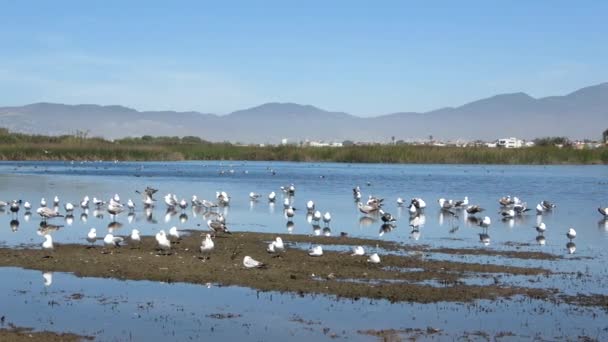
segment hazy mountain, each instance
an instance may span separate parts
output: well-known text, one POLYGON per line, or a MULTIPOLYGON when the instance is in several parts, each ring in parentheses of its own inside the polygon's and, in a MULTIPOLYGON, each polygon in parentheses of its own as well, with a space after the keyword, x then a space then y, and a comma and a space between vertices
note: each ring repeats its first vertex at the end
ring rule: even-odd
POLYGON ((487 140, 509 136, 528 138, 547 136, 568 136, 572 138, 599 138, 602 131, 608 127, 608 82, 584 88, 563 96, 554 96, 536 99, 524 93, 503 94, 476 101, 457 107, 444 108, 424 113, 405 112, 364 118, 341 112, 330 112, 313 106, 290 103, 270 103, 220 116, 195 112, 153 111, 140 112, 123 106, 71 105, 48 103, 38 103, 17 107, 0 107, 0 126, 19 132, 49 134, 68 134, 80 130, 90 130, 90 135, 114 138, 127 136, 158 135, 180 136, 193 135, 212 141, 225 141, 255 143, 277 143, 284 137, 296 142, 304 139, 321 140, 389 141, 392 135, 397 139, 412 140, 425 139, 430 135, 440 139, 482 139, 487 140))

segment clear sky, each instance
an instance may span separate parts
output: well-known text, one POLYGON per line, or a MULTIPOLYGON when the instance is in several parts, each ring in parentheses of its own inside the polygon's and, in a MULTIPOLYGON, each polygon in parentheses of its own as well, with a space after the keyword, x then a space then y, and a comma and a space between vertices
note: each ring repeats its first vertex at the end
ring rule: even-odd
POLYGON ((499 93, 524 91, 535 97, 564 94, 582 87, 608 81, 608 1, 486 1, 288 1, 18 1, 0 0, 0 106, 42 102, 120 104, 143 110, 194 110, 220 114, 269 102, 293 102, 365 116, 402 111, 425 111, 447 106, 454 106, 499 93))

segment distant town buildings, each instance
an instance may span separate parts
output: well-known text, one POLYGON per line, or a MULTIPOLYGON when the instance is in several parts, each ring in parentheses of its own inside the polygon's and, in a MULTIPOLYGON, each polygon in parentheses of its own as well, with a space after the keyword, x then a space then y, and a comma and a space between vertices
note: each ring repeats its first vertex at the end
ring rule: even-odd
POLYGON ((520 148, 524 146, 524 144, 523 140, 518 139, 514 137, 509 137, 511 138, 504 138, 498 139, 497 143, 497 147, 508 148, 520 148))

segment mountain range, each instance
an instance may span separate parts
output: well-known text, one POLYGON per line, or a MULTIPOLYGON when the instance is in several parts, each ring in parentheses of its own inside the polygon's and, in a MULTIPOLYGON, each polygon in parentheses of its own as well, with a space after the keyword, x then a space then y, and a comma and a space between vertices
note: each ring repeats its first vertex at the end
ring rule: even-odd
POLYGON ((472 102, 458 107, 449 107, 423 113, 402 112, 372 117, 360 117, 341 112, 330 112, 313 106, 290 103, 269 103, 223 115, 194 112, 154 111, 140 111, 117 105, 104 106, 91 104, 71 105, 52 103, 36 103, 22 106, 0 107, 0 126, 16 132, 56 135, 73 133, 77 130, 89 130, 89 136, 101 136, 111 139, 129 136, 153 135, 178 136, 197 136, 210 141, 225 141, 247 143, 278 143, 285 137, 291 142, 305 140, 388 142, 393 136, 398 140, 412 141, 428 139, 431 134, 435 139, 450 140, 490 140, 511 136, 528 139, 550 136, 565 136, 575 139, 589 138, 597 140, 608 126, 608 82, 576 90, 568 95, 535 98, 523 93, 502 94, 472 102))

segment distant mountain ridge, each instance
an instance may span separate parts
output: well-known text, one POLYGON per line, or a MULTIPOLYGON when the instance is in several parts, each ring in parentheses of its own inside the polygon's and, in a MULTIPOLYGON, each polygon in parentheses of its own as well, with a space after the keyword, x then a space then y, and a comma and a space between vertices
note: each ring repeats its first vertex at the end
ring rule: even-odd
POLYGON ((141 111, 118 105, 105 106, 92 104, 70 105, 44 102, 12 107, 0 107, 0 126, 18 132, 55 135, 72 133, 78 130, 89 130, 91 136, 101 136, 112 139, 128 136, 157 135, 179 136, 194 135, 212 141, 224 141, 248 143, 277 143, 284 137, 293 142, 309 139, 339 141, 345 140, 383 142, 389 141, 393 137, 407 141, 427 139, 431 134, 435 139, 454 140, 492 140, 500 137, 513 136, 524 138, 533 138, 547 136, 567 136, 571 138, 584 138, 599 139, 602 131, 608 128, 608 82, 583 88, 563 96, 553 96, 536 99, 524 93, 501 94, 468 103, 458 107, 448 107, 424 113, 402 112, 370 117, 359 117, 347 113, 326 111, 315 106, 292 103, 268 103, 220 116, 209 113, 165 111, 141 111))

